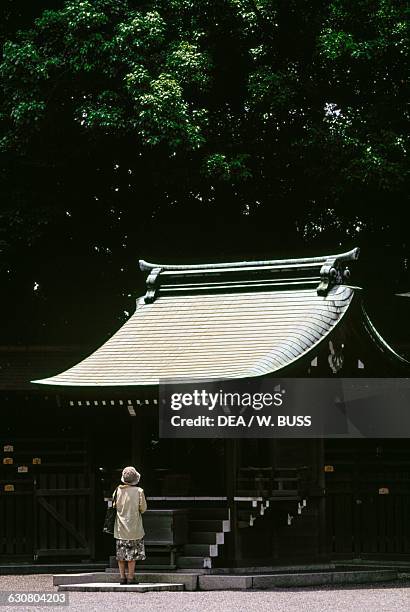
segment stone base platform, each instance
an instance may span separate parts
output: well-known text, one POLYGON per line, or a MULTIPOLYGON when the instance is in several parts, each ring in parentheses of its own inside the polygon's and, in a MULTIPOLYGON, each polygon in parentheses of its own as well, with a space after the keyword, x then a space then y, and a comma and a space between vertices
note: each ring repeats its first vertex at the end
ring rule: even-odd
POLYGON ((58 591, 81 592, 141 592, 139 593, 162 591, 183 591, 185 586, 181 583, 149 583, 143 584, 123 585, 112 583, 95 582, 93 583, 84 583, 60 585, 58 587, 58 591))
POLYGON ((229 576, 223 575, 215 576, 198 576, 198 586, 199 590, 257 589, 258 590, 278 588, 302 588, 320 586, 336 586, 392 581, 398 578, 397 572, 391 570, 379 571, 361 571, 342 571, 307 573, 267 574, 261 574, 250 576, 229 576))
POLYGON ((144 592, 151 591, 240 590, 252 589, 256 590, 280 588, 301 588, 321 586, 332 586, 337 587, 346 585, 387 582, 397 580, 398 574, 397 570, 364 569, 356 569, 348 571, 339 571, 303 573, 288 573, 236 575, 206 575, 189 573, 185 574, 176 572, 156 574, 150 573, 137 575, 138 585, 119 585, 119 574, 102 572, 92 574, 54 575, 53 580, 59 591, 129 591, 144 592))
MULTIPOLYGON (((72 585, 101 584, 111 587, 115 586, 124 587, 127 589, 128 585, 119 585, 119 573, 114 573, 98 572, 92 574, 88 573, 76 574, 61 574, 53 576, 53 585, 59 587, 59 591, 64 589, 61 587, 68 587, 72 585)), ((170 585, 182 585, 183 590, 190 591, 197 590, 198 584, 198 576, 190 573, 189 574, 169 572, 161 573, 136 573, 136 579, 138 582, 138 586, 157 584, 170 585)))

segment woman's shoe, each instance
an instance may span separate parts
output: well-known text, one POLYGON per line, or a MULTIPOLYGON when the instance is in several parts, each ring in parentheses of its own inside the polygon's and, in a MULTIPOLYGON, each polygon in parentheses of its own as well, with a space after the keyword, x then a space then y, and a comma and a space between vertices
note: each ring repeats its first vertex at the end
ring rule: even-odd
POLYGON ((130 579, 128 577, 127 584, 130 584, 134 585, 139 583, 136 581, 135 576, 134 577, 130 579))
POLYGON ((120 578, 120 585, 126 585, 127 583, 127 579, 125 576, 124 578, 120 578))

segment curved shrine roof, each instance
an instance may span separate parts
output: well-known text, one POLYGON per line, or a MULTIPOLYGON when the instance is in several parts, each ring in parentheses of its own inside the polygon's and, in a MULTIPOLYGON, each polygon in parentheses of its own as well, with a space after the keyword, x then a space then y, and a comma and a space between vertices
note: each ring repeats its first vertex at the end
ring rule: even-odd
POLYGON ((345 264, 358 258, 358 248, 347 253, 314 258, 185 266, 172 266, 140 262, 141 270, 148 272, 146 295, 138 300, 134 314, 107 342, 78 364, 55 376, 33 382, 64 386, 127 386, 156 385, 167 380, 218 380, 256 377, 279 371, 302 357, 322 341, 339 323, 353 300, 356 288, 348 286, 349 272, 345 264))
POLYGON ((336 286, 325 296, 318 296, 315 289, 229 293, 221 293, 210 295, 164 296, 148 304, 139 304, 134 314, 106 343, 77 365, 56 376, 38 382, 57 385, 94 386, 117 386, 156 385, 167 379, 233 379, 259 376, 280 370, 309 351, 334 329, 341 319, 352 301, 354 290, 345 286, 336 286))

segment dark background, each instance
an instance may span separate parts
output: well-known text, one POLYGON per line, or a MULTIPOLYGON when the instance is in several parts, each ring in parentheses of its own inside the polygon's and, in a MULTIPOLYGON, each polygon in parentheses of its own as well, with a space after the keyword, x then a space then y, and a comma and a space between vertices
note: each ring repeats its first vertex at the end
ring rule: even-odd
POLYGON ((404 352, 410 343, 409 298, 395 296, 410 291, 409 237, 406 192, 407 163, 397 140, 405 137, 405 36, 399 32, 406 13, 402 2, 264 2, 260 3, 198 2, 183 8, 181 2, 116 2, 101 0, 91 3, 96 16, 91 25, 82 20, 78 2, 8 0, 0 6, 1 37, 6 46, 0 75, 4 86, 0 118, 2 128, 0 230, 1 344, 73 344, 93 347, 100 344, 124 322, 144 288, 144 276, 138 270, 138 258, 168 263, 218 261, 306 256, 340 252, 360 245, 362 253, 351 282, 365 286, 368 309, 383 334, 404 352), (179 103, 161 104, 162 91, 149 107, 150 115, 140 126, 141 115, 124 88, 124 77, 137 62, 150 72, 146 92, 155 92, 153 82, 161 72, 170 73, 180 86, 191 123, 195 124, 193 110, 205 108, 209 116, 199 141, 192 140, 179 103), (166 25, 164 39, 151 43, 143 27, 138 52, 129 43, 117 57, 113 51, 100 59, 104 41, 111 45, 120 23, 129 24, 137 13, 144 24, 148 11, 157 11, 166 25), (193 40, 206 61, 197 69, 180 58, 175 66, 169 62, 176 43, 193 40), (331 128, 338 115, 326 119, 323 107, 330 102, 349 119, 350 126, 331 128), (86 126, 78 122, 78 106, 84 97, 91 104, 86 126), (28 100, 35 110, 19 114, 28 100), (110 104, 103 106, 101 96, 108 96, 110 104), (46 104, 36 114, 38 101, 46 104))

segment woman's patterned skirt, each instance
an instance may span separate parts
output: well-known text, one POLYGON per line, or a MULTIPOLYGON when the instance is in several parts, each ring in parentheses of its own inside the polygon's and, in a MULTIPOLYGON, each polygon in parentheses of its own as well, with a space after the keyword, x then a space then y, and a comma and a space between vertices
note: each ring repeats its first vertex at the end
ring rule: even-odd
POLYGON ((126 561, 141 561, 146 559, 145 553, 144 538, 136 540, 128 540, 116 539, 116 559, 126 561))

